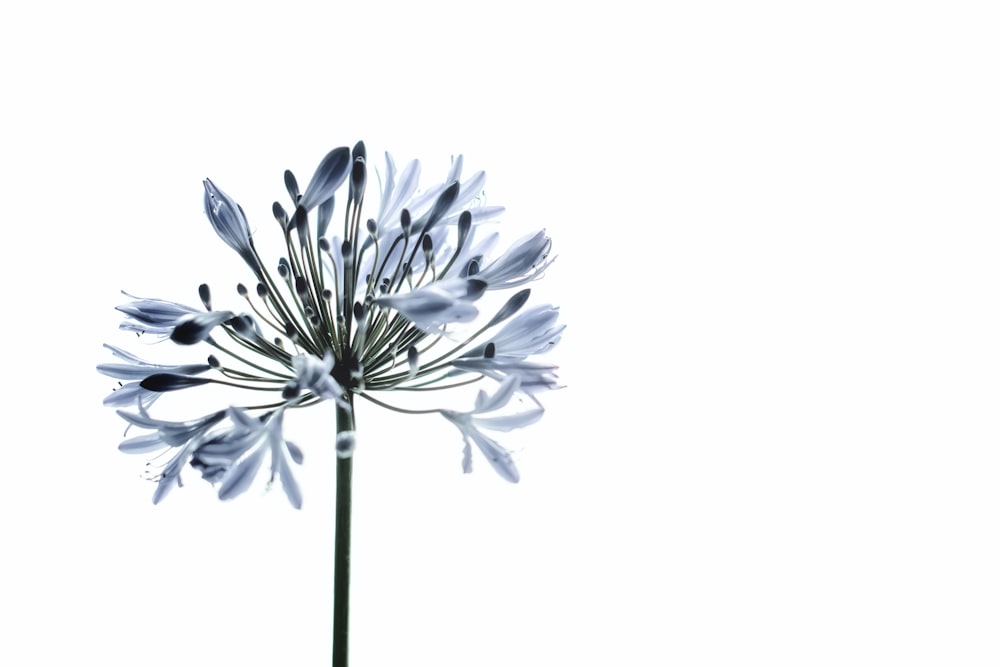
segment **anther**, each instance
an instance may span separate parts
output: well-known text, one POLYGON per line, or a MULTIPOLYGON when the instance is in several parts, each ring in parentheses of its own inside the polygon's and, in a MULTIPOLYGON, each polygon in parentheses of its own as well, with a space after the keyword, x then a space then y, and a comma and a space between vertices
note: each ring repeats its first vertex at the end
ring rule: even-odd
POLYGON ((272 204, 272 212, 275 218, 282 227, 283 230, 287 228, 288 220, 288 214, 278 201, 272 204))
POLYGON ((201 284, 198 289, 200 298, 206 310, 212 311, 211 304, 210 290, 208 284, 201 284))

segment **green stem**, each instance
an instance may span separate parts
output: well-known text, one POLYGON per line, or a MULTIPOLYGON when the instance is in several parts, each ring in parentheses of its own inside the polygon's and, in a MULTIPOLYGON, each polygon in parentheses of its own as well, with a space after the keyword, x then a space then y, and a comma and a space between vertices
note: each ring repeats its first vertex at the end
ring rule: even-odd
MULTIPOLYGON (((350 562, 351 512, 351 494, 353 459, 352 455, 345 458, 337 457, 334 563, 334 605, 333 648, 332 667, 348 667, 348 626, 350 562)), ((336 421, 338 433, 354 432, 353 394, 348 393, 349 408, 337 406, 336 421)))

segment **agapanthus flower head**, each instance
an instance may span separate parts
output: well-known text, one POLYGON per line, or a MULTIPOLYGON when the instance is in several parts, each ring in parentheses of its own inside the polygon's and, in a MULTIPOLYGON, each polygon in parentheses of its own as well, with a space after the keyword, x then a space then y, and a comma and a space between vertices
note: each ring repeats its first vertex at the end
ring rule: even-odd
MULTIPOLYGON (((298 508, 303 500, 291 469, 303 461, 301 449, 283 438, 283 423, 287 412, 327 402, 353 417, 356 396, 386 409, 415 414, 439 414, 458 428, 464 442, 462 467, 471 471, 473 443, 502 478, 515 482, 520 478, 511 453, 485 433, 508 431, 534 423, 544 414, 537 395, 559 386, 555 365, 538 360, 558 343, 564 328, 553 305, 526 306, 531 292, 525 285, 540 277, 551 262, 551 240, 541 231, 523 237, 497 254, 498 233, 491 230, 504 208, 483 203, 484 172, 462 178, 462 156, 455 159, 444 181, 420 190, 420 163, 412 160, 400 170, 387 152, 376 210, 368 211, 368 158, 364 143, 329 151, 302 192, 293 173, 285 171, 285 187, 291 202, 271 207, 285 248, 280 257, 261 257, 242 207, 210 179, 203 181, 205 214, 220 238, 246 262, 255 285, 238 285, 232 309, 214 309, 208 285, 198 287, 200 307, 158 299, 134 297, 118 308, 127 317, 119 328, 208 353, 187 363, 156 364, 112 345, 106 346, 119 361, 98 365, 98 372, 126 382, 104 399, 129 425, 121 451, 156 456, 154 503, 182 481, 182 472, 188 465, 217 487, 220 499, 232 498, 248 490, 269 461, 269 483, 280 482, 290 502, 298 508), (180 423, 151 416, 151 406, 162 394, 196 390, 209 384, 224 385, 235 394, 232 402, 180 423), (475 383, 483 386, 472 409, 404 407, 395 398, 450 390, 475 383), (512 291, 507 299, 492 304, 486 293, 512 291), (335 203, 340 203, 344 224, 334 224, 335 203)), ((358 438, 353 427, 330 438, 340 458, 353 456, 358 438)))

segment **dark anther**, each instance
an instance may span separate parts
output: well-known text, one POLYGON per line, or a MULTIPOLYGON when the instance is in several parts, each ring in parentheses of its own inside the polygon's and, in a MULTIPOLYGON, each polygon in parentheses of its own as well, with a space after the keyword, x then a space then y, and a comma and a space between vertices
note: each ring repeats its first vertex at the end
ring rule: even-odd
POLYGON ((354 202, 359 202, 363 199, 366 185, 366 170, 365 159, 362 155, 354 159, 351 176, 350 189, 350 197, 354 202))
POLYGON ((155 392, 164 392, 177 390, 208 383, 212 380, 205 378, 191 377, 168 373, 159 373, 148 376, 140 382, 140 386, 144 389, 155 392))
POLYGON ((366 159, 366 149, 365 145, 363 141, 358 141, 353 148, 352 152, 352 156, 355 160, 360 157, 362 159, 366 159))
POLYGON ((288 216, 285 210, 278 201, 272 204, 272 212, 275 218, 281 225, 283 230, 287 228, 288 216))
POLYGON ((297 294, 299 298, 305 300, 308 296, 309 293, 308 288, 308 283, 304 276, 296 276, 295 281, 295 289, 297 294))
POLYGON ((429 215, 425 225, 422 231, 427 231, 432 227, 446 214, 457 197, 459 192, 459 184, 456 180, 441 193, 429 215))
POLYGON ((309 230, 308 223, 308 215, 305 209, 300 206, 296 210, 294 214, 295 223, 299 236, 300 245, 305 246, 308 241, 308 234, 309 230))
POLYGON ((466 210, 461 213, 459 218, 458 229, 458 239, 457 243, 458 247, 462 247, 466 241, 472 225, 472 215, 470 211, 466 210))
POLYGON ((284 172, 284 181, 289 195, 293 202, 297 204, 300 196, 300 191, 295 177, 289 169, 284 172))
POLYGON ((254 321, 249 315, 239 315, 226 322, 239 334, 245 337, 251 337, 255 332, 254 321))
POLYGON ((481 280, 475 279, 469 279, 467 282, 467 298, 474 300, 479 298, 485 291, 487 287, 487 283, 481 280))
POLYGON ((211 304, 211 299, 209 286, 206 284, 201 284, 198 289, 200 298, 206 310, 212 311, 211 304))

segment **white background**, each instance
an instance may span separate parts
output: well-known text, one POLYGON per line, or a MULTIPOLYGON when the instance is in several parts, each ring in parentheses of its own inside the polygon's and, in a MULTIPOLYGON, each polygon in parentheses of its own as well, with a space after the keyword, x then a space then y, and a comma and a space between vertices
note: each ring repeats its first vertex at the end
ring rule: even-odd
POLYGON ((247 272, 212 232, 201 210, 201 179, 209 176, 241 202, 261 235, 274 233, 269 202, 284 197, 280 173, 290 167, 304 183, 326 150, 364 138, 371 154, 422 159, 427 177, 442 177, 453 154, 464 153, 470 169, 487 169, 489 202, 506 205, 507 240, 544 226, 559 256, 534 296, 560 305, 568 330, 554 357, 568 388, 547 397, 544 421, 503 441, 518 451, 522 484, 506 485, 483 463, 463 477, 458 432, 438 417, 396 417, 361 406, 356 472, 351 654, 353 665, 994 665, 1000 662, 1000 509, 998 184, 1000 180, 1000 23, 987 2, 693 3, 498 3, 269 3, 269 8, 211 0, 167 6, 101 0, 1 10, 2 145, 5 426, 0 595, 0 663, 12 665, 328 665, 332 586, 332 412, 289 417, 289 433, 305 450, 303 511, 292 511, 279 491, 220 504, 197 478, 153 508, 141 460, 116 451, 123 424, 99 403, 114 382, 95 373, 104 342, 131 343, 117 330, 120 290, 192 303, 205 280, 224 304, 247 272))

